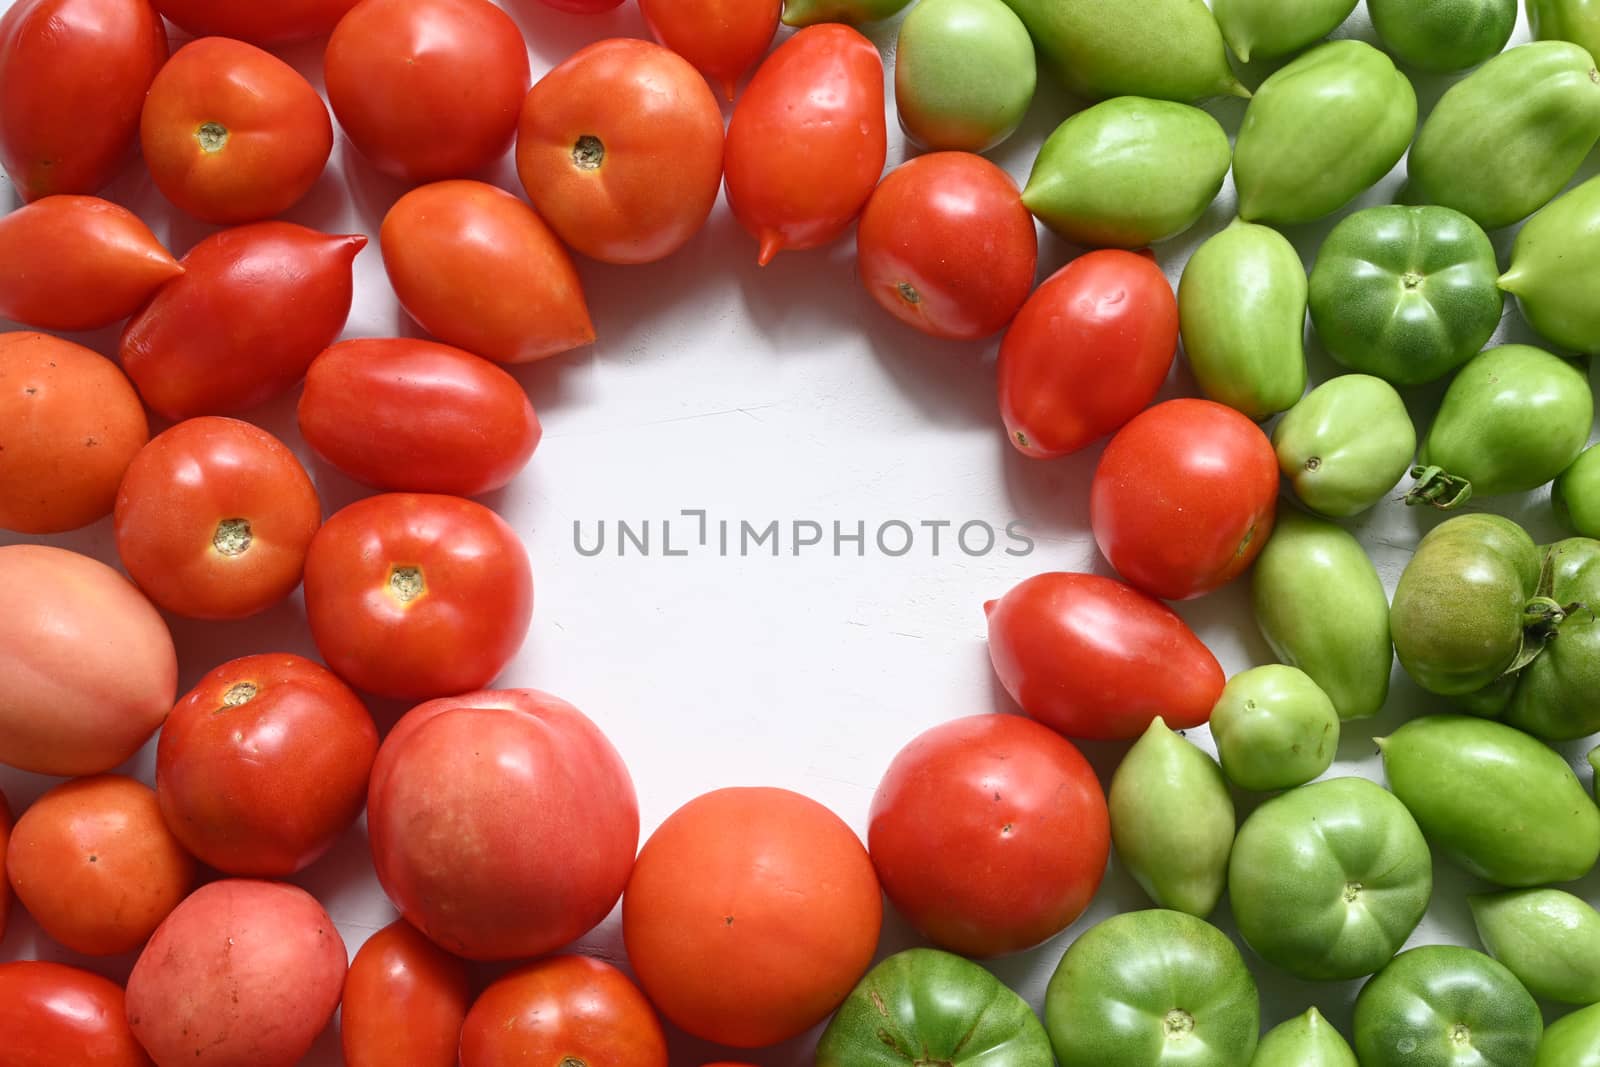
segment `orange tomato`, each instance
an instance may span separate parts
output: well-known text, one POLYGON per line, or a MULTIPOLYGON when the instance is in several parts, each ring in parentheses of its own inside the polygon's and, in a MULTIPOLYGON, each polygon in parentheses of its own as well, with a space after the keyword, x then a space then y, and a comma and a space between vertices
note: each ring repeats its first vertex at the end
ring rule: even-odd
POLYGON ((664 1032, 649 1002, 620 970, 599 960, 573 954, 546 958, 507 974, 489 986, 471 1007, 460 1037, 460 1067, 514 1067, 525 1064, 584 1064, 635 1067, 668 1067, 668 1053, 664 1032))
POLYGON ((342 993, 341 1038, 346 1067, 457 1067, 462 1027, 472 1000, 469 978, 464 962, 440 949, 404 920, 399 920, 368 938, 352 961, 342 993))
POLYGON ((656 40, 688 60, 722 90, 729 101, 734 99, 737 81, 766 53, 777 30, 783 0, 639 0, 640 8, 656 40))

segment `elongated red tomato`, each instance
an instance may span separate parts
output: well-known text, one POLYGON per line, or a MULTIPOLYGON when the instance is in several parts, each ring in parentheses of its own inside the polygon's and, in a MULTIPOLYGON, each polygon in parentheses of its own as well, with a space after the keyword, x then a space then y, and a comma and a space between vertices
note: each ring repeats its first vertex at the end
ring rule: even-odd
POLYGON ((399 920, 370 937, 355 955, 345 981, 341 1009, 341 1039, 346 1067, 457 1067, 462 1025, 473 999, 465 963, 440 949, 404 920, 399 920))
POLYGON ((51 962, 22 961, 0 963, 0 1049, 4 1049, 6 1067, 150 1067, 151 1061, 135 1039, 126 1018, 124 990, 114 982, 91 972, 51 962))
POLYGON ((217 36, 234 38, 258 45, 274 45, 326 35, 359 0, 185 0, 154 0, 156 7, 168 20, 196 37, 217 36))
POLYGON ((816 248, 837 239, 866 204, 884 168, 887 142, 882 61, 875 46, 855 30, 832 23, 802 29, 781 45, 758 69, 734 111, 728 130, 725 167, 727 200, 738 222, 760 243, 759 261, 766 265, 779 251, 816 248))
POLYGON ((165 27, 148 0, 16 0, 0 20, 0 161, 27 202, 55 194, 91 194, 109 182, 130 157, 146 92, 169 53, 165 27))
POLYGON ((1216 658, 1172 609, 1126 585, 1101 576, 1052 572, 1026 579, 999 600, 986 603, 990 658, 1003 687, 1028 715, 1068 737, 1098 740, 1124 740, 1139 737, 1158 715, 1176 730, 1206 723, 1226 681, 1216 658))
POLYGON ((503 976, 488 987, 471 1008, 461 1035, 461 1067, 518 1067, 523 1064, 622 1065, 629 1067, 669 1067, 665 1034, 648 1000, 622 972, 605 962, 585 956, 561 955, 540 960, 503 976))
POLYGON ((783 0, 640 0, 640 8, 656 40, 681 55, 707 76, 732 102, 739 79, 764 56, 776 33, 783 0))
POLYGON ((43 198, 0 217, 0 316, 41 329, 71 331, 98 329, 130 316, 162 285, 183 273, 183 269, 139 217, 121 206, 96 197, 63 195, 43 198))
POLYGON ((271 400, 297 384, 316 355, 330 345, 345 325, 353 299, 352 261, 368 241, 361 235, 333 236, 284 222, 265 222, 223 231, 201 241, 181 261, 186 273, 164 289, 126 326, 121 339, 121 363, 147 405, 169 419, 241 412, 271 400))

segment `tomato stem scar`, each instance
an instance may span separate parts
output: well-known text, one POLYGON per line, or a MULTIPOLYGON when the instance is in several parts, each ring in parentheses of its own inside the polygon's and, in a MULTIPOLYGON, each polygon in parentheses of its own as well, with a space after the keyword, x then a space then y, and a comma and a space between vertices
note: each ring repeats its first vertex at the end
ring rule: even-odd
POLYGON ((426 590, 426 583, 421 568, 413 566, 396 566, 391 571, 388 583, 391 592, 402 604, 409 603, 424 594, 426 590))
POLYGON ((226 127, 218 123, 208 121, 199 126, 195 133, 195 137, 203 151, 209 154, 221 151, 226 145, 230 137, 230 132, 226 127))
POLYGON ((580 170, 598 170, 605 158, 605 150, 602 140, 592 135, 581 135, 572 148, 572 157, 575 164, 580 170))
POLYGON ((234 557, 241 555, 249 549, 253 541, 253 537, 250 520, 242 518, 229 518, 219 522, 213 536, 213 545, 218 552, 225 556, 234 557))

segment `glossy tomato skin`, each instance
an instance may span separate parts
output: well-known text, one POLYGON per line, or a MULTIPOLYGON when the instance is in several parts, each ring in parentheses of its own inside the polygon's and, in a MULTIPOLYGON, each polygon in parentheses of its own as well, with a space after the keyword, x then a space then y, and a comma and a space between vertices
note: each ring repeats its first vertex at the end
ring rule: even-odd
POLYGON ((760 243, 759 261, 765 265, 781 250, 802 250, 823 246, 839 237, 864 206, 881 176, 886 158, 887 139, 882 60, 875 46, 858 32, 844 25, 828 24, 803 28, 782 44, 761 64, 734 110, 728 129, 725 161, 727 200, 738 222, 760 243))
POLYGON ((176 704, 159 737, 155 780, 161 812, 183 846, 208 865, 230 875, 283 878, 300 871, 325 854, 360 813, 378 743, 377 729, 361 700, 329 671, 297 655, 281 653, 240 657, 213 670, 176 704))
POLYGON ((19 900, 49 936, 72 951, 95 956, 118 955, 137 950, 188 893, 196 880, 196 864, 165 824, 153 790, 129 777, 105 775, 71 780, 47 792, 21 814, 5 855, 6 874, 19 900))
POLYGON ((362 0, 340 21, 329 40, 325 58, 326 90, 335 115, 356 148, 381 172, 414 184, 470 175, 502 156, 511 145, 530 76, 527 50, 519 29, 505 11, 486 0, 362 0))
POLYGON ((219 36, 233 38, 262 46, 275 45, 326 35, 359 0, 275 0, 271 3, 262 3, 258 0, 154 0, 155 6, 169 21, 196 37, 219 36))
POLYGON ((360 339, 333 345, 312 362, 298 408, 299 427, 306 441, 322 458, 357 480, 384 490, 430 492, 472 497, 504 487, 524 468, 541 438, 542 428, 521 384, 496 365, 466 351, 427 341, 408 339, 360 339))
POLYGON ((722 91, 729 102, 734 100, 737 83, 766 53, 776 33, 782 6, 781 0, 640 0, 640 8, 656 40, 685 58, 722 91))
POLYGON ((1130 740, 1142 734, 1159 715, 1174 730, 1206 723, 1226 681, 1219 662, 1180 617, 1163 604, 1122 583, 1100 576, 1052 572, 1026 579, 1000 599, 986 604, 990 658, 1001 684, 1028 715, 1067 737, 1097 740, 1130 740))
POLYGON ((108 183, 130 158, 145 94, 169 53, 165 28, 148 0, 17 0, 0 20, 0 161, 26 202, 57 194, 92 194, 108 183))
POLYGON ((584 48, 544 76, 527 95, 519 125, 515 158, 522 185, 540 214, 570 247, 602 262, 626 264, 656 262, 682 247, 704 224, 716 200, 722 176, 723 132, 721 110, 704 80, 687 61, 658 44, 616 37, 584 48))
POLYGON ((527 204, 498 188, 481 182, 450 181, 424 186, 403 196, 385 216, 380 235, 383 260, 398 299, 413 319, 440 340, 501 363, 527 363, 594 342, 595 332, 572 259, 550 228, 527 204))
POLYGON ((473 1005, 461 1034, 460 1067, 512 1067, 523 1064, 614 1064, 632 1067, 669 1067, 665 1034, 648 1000, 619 969, 586 956, 562 955, 545 958, 510 973, 488 986, 473 1005))
POLYGON ((0 333, 0 528, 31 534, 59 533, 84 526, 110 513, 123 474, 148 438, 148 423, 136 392, 114 364, 93 351, 49 335, 29 332, 0 333))
POLYGON ((880 306, 908 325, 936 337, 964 340, 984 339, 1004 328, 1016 315, 1032 289, 1037 259, 1037 235, 1034 223, 1011 176, 983 157, 963 152, 939 152, 914 158, 894 170, 879 184, 862 212, 857 235, 858 270, 863 285, 880 306))
POLYGON ((129 465, 117 495, 114 524, 118 553, 130 576, 157 605, 177 615, 205 619, 237 619, 252 616, 282 601, 299 585, 309 545, 321 522, 321 503, 309 476, 289 448, 266 431, 237 419, 202 417, 181 422, 150 441, 129 465))
POLYGON ((1162 599, 1179 600, 1200 596, 1230 582, 1248 569, 1266 543, 1274 525, 1279 479, 1271 441, 1253 421, 1231 408, 1210 401, 1187 398, 1162 403, 1136 417, 1113 438, 1103 454, 1091 487, 1090 522, 1102 553, 1132 585, 1162 599))
POLYGON ((642 987, 665 1016, 690 1034, 736 1048, 764 1047, 794 1037, 818 1023, 841 1004, 872 961, 882 921, 882 897, 870 860, 855 833, 828 809, 798 794, 770 787, 717 790, 687 803, 662 824, 642 849, 623 901, 625 945, 642 987))
POLYGON ((175 53, 153 82, 141 114, 140 135, 143 157, 159 190, 179 209, 200 220, 218 225, 233 225, 275 217, 302 199, 322 173, 333 148, 332 123, 317 91, 289 64, 253 45, 221 36, 193 41, 175 53))
POLYGON ((343 330, 353 299, 352 261, 368 241, 361 235, 332 236, 285 222, 264 222, 222 231, 202 241, 181 259, 186 274, 163 288, 126 326, 120 342, 121 363, 149 408, 174 421, 201 415, 238 413, 257 406, 287 391, 302 378, 312 359, 343 330))
POLYGON ((102 328, 131 315, 162 285, 184 271, 137 215, 118 205, 95 197, 63 195, 46 197, 0 217, 0 316, 42 329, 76 331, 102 328))
POLYGON ((346 1067, 388 1067, 397 1063, 415 1067, 457 1067, 462 1026, 473 998, 466 964, 437 947, 407 922, 399 920, 369 937, 354 957, 344 985, 341 1010, 341 1041, 346 1067))
POLYGON ((1149 405, 1170 371, 1180 337, 1178 307, 1171 285, 1150 256, 1119 250, 1097 250, 1076 258, 1042 284, 1020 309, 1001 344, 998 372, 1001 413, 1012 445, 1031 458, 1047 459, 1069 454, 1118 429, 1149 405))
MULTIPOLYGON (((9 841, 13 821, 10 807, 3 792, 0 792, 0 875, 4 875, 5 862, 4 858, 9 841)), ((0 907, 0 940, 3 940, 8 926, 11 907, 11 892, 8 879, 0 878, 0 907)))
POLYGON ((443 948, 472 959, 505 959, 541 955, 574 940, 609 915, 629 876, 638 844, 638 807, 632 781, 619 755, 598 727, 567 702, 535 690, 480 691, 423 703, 405 715, 385 740, 374 765, 369 788, 368 828, 378 879, 404 916, 443 948))
POLYGON ((1105 796, 1092 768, 1072 744, 1040 724, 1017 716, 993 714, 967 717, 938 726, 917 737, 896 756, 875 794, 869 818, 869 849, 884 890, 902 913, 938 946, 971 957, 996 956, 1029 948, 1061 932, 1085 911, 1101 883, 1110 849, 1110 825, 1105 796))
POLYGON ((153 1067, 150 1060, 132 1034, 125 1016, 123 989, 114 982, 90 972, 55 963, 35 961, 0 962, 0 1048, 6 1049, 6 1067, 153 1067))

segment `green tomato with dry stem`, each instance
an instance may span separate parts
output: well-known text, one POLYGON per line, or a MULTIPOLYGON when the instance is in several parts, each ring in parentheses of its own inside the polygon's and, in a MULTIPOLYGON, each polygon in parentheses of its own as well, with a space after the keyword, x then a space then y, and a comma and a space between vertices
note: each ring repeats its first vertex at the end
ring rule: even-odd
POLYGON ((1280 1024, 1264 1034, 1250 1067, 1358 1067, 1354 1052, 1336 1028, 1313 1006, 1301 1015, 1280 1024))
POLYGON ((1355 1047, 1362 1067, 1532 1067, 1543 1030, 1538 1004, 1505 967, 1481 953, 1455 945, 1427 945, 1402 953, 1364 986, 1355 1004, 1355 1047))
POLYGON ((901 125, 913 142, 932 150, 986 151, 1008 138, 1022 121, 1035 94, 1037 75, 1033 43, 1018 17, 1000 0, 920 0, 900 25, 895 62, 895 100, 901 125))
POLYGON ((1293 788, 1316 779, 1333 764, 1340 737, 1340 720, 1331 700, 1303 670, 1277 664, 1258 667, 1234 675, 1227 683, 1209 721, 1224 774, 1235 786, 1256 791, 1272 791, 1293 788))
POLYGON ((1600 446, 1594 446, 1585 450, 1555 481, 1552 491, 1552 504, 1562 522, 1584 537, 1600 539, 1600 446))
POLYGON ((1427 73, 1439 74, 1462 71, 1480 64, 1499 53, 1509 41, 1517 20, 1517 0, 1366 0, 1375 31, 1389 51, 1404 64, 1427 73))
POLYGON ((1580 898, 1559 890, 1544 888, 1471 895, 1468 899, 1480 939, 1493 957, 1508 968, 1535 997, 1569 1004, 1586 1005, 1600 1002, 1600 913, 1580 898))
POLYGON ((1287 55, 1318 41, 1340 26, 1355 8, 1357 0, 1213 0, 1213 10, 1227 44, 1241 62, 1287 55))
POLYGON ((1312 390, 1284 415, 1273 430, 1272 440, 1281 470, 1296 497, 1310 510, 1328 517, 1347 518, 1367 510, 1388 496, 1412 465, 1418 438, 1403 400, 1393 386, 1371 375, 1351 374, 1331 378, 1312 390))
POLYGON ((1596 177, 1557 198, 1524 225, 1513 244, 1510 267, 1498 280, 1501 288, 1515 295, 1524 317, 1540 335, 1560 347, 1591 355, 1600 354, 1600 299, 1595 298, 1600 286, 1600 177, 1596 177))

